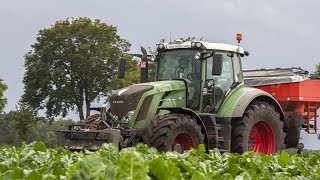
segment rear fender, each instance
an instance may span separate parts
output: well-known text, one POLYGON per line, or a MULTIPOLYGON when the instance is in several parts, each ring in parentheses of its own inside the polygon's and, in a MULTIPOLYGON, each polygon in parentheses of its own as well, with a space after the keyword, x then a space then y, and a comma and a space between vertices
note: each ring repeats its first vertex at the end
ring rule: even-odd
POLYGON ((244 87, 231 94, 225 101, 222 105, 223 106, 219 109, 218 116, 221 117, 242 117, 246 109, 249 105, 251 103, 255 101, 259 101, 266 102, 275 107, 275 109, 280 115, 281 120, 285 119, 284 118, 284 113, 280 105, 276 99, 273 96, 266 92, 262 90, 255 88, 248 87, 244 87))

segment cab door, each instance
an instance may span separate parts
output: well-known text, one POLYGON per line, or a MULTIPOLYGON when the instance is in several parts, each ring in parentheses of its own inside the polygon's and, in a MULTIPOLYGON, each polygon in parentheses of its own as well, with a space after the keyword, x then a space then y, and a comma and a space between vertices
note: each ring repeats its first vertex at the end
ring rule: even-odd
POLYGON ((212 64, 213 58, 211 57, 207 59, 207 66, 206 71, 207 69, 206 79, 213 79, 214 81, 214 111, 217 112, 225 97, 233 87, 236 83, 237 84, 243 80, 242 76, 240 58, 238 54, 233 52, 228 52, 224 51, 220 52, 219 51, 215 53, 217 54, 221 54, 222 56, 222 71, 221 75, 212 75, 212 64))

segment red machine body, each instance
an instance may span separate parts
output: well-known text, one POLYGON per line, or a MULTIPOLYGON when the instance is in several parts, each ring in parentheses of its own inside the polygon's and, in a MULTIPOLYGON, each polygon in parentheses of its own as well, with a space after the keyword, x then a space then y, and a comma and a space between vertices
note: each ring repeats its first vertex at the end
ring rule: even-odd
POLYGON ((302 116, 305 120, 307 132, 311 134, 317 134, 317 110, 320 106, 320 80, 309 79, 305 71, 299 68, 278 68, 276 69, 271 69, 249 70, 245 72, 245 76, 250 82, 250 78, 254 83, 247 83, 250 85, 265 91, 273 95, 280 104, 284 112, 286 117, 297 115, 302 116))

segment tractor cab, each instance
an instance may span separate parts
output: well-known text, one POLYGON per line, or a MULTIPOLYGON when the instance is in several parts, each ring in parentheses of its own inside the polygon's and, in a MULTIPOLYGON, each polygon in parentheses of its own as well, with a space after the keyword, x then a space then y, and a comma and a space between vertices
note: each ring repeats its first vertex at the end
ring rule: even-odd
POLYGON ((157 69, 157 81, 170 80, 175 80, 179 79, 184 81, 187 87, 187 107, 198 112, 217 112, 225 96, 234 88, 243 82, 243 77, 240 59, 244 56, 244 50, 240 47, 226 44, 202 42, 192 42, 177 43, 165 43, 157 44, 157 55, 156 59, 158 64, 157 69))

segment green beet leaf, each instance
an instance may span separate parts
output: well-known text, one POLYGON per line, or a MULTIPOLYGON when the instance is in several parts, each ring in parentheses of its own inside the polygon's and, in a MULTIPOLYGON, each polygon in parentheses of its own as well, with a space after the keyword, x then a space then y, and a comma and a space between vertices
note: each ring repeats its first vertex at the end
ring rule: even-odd
POLYGON ((148 173, 149 171, 147 162, 146 162, 141 153, 134 151, 130 151, 126 150, 128 151, 123 151, 120 153, 120 157, 118 163, 118 168, 116 169, 115 178, 120 180, 124 179, 129 180, 142 180, 149 179, 148 173))
POLYGON ((158 180, 177 179, 177 180, 182 178, 181 174, 179 169, 173 161, 169 159, 170 160, 165 160, 162 158, 158 158, 154 159, 149 163, 150 173, 153 176, 158 180))
POLYGON ((283 168, 288 165, 288 164, 290 161, 290 155, 285 151, 281 151, 280 155, 279 156, 278 162, 281 167, 283 168))
POLYGON ((36 151, 46 152, 46 146, 43 142, 39 141, 35 142, 33 144, 33 149, 36 151))

